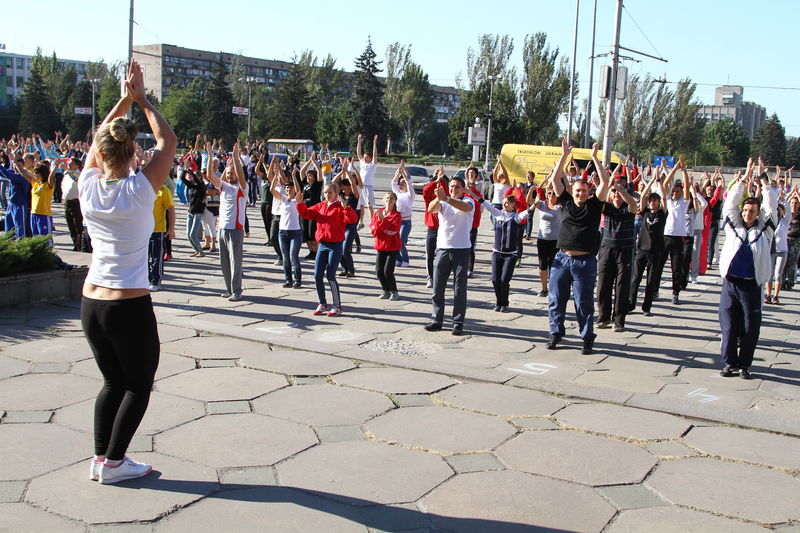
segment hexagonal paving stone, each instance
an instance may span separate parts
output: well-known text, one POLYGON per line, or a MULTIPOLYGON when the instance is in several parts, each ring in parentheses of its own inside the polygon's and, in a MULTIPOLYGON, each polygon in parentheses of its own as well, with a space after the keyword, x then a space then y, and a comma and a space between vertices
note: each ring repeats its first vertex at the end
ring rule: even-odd
POLYGON ((493 471, 458 475, 448 481, 421 500, 420 507, 431 515, 432 521, 438 526, 447 530, 462 533, 544 531, 600 531, 616 512, 614 508, 588 487, 573 484, 514 471, 493 471))
POLYGON ((453 472, 442 458, 426 453, 368 441, 323 444, 306 451, 277 466, 278 477, 283 485, 327 493, 328 497, 361 505, 413 502, 451 476, 453 472))
POLYGON ((377 393, 362 391, 326 384, 303 385, 286 388, 257 399, 253 403, 256 412, 263 414, 316 426, 331 426, 360 424, 372 417, 393 408, 394 404, 385 396, 377 393))
POLYGON ((240 361, 241 366, 251 368, 288 375, 299 376, 326 376, 355 368, 355 363, 348 359, 303 351, 278 350, 254 354, 245 354, 240 361))
POLYGON ((457 385, 435 395, 445 404, 485 413, 507 417, 546 416, 551 414, 566 406, 565 402, 553 396, 536 391, 528 390, 515 387, 488 383, 470 383, 457 385))
POLYGON ((765 529, 753 524, 716 516, 707 513, 676 507, 656 507, 658 508, 636 509, 624 511, 607 530, 610 533, 639 533, 643 531, 656 531, 660 533, 684 533, 691 532, 714 533, 764 533, 765 529))
POLYGON ((688 421, 671 415, 639 409, 608 404, 573 404, 558 412, 555 417, 560 422, 571 427, 638 440, 650 440, 676 438, 681 436, 691 425, 688 421))
POLYGON ((27 373, 31 366, 30 362, 22 361, 1 355, 0 356, 0 379, 6 378, 8 377, 21 375, 27 373))
MULTIPOLYGON (((156 381, 186 371, 196 369, 196 361, 192 358, 174 355, 167 353, 161 353, 159 357, 159 365, 155 377, 156 381)), ((90 359, 73 364, 70 373, 79 375, 95 379, 102 380, 102 376, 94 359, 90 359)))
POLYGON ((209 416, 163 433, 155 437, 155 446, 157 451, 184 458, 219 468, 223 467, 269 465, 277 462, 317 443, 316 435, 308 426, 255 414, 230 414, 226 415, 209 416))
POLYGON ((708 454, 751 462, 764 465, 794 470, 800 470, 800 439, 796 437, 791 437, 729 427, 695 427, 683 438, 686 443, 708 454))
POLYGON ((93 448, 91 436, 77 431, 52 424, 0 424, 0 478, 4 480, 25 480, 90 457, 93 448))
POLYGON ((627 372, 610 370, 608 371, 586 372, 577 378, 575 382, 580 384, 599 387, 603 387, 632 392, 656 393, 664 387, 664 382, 656 378, 648 376, 627 372))
POLYGON ((34 508, 24 503, 1 503, 0 508, 0 531, 8 532, 39 531, 45 532, 49 531, 63 533, 84 533, 85 527, 82 523, 71 521, 62 517, 34 508))
POLYGON ((366 428, 379 439, 446 454, 485 451, 491 450, 516 432, 511 425, 499 418, 445 407, 430 406, 428 407, 411 407, 397 409, 368 422, 366 428))
POLYGON ((201 368, 166 378, 154 384, 157 390, 179 396, 193 398, 206 401, 239 400, 248 400, 289 385, 283 376, 236 367, 223 367, 221 368, 201 368))
POLYGON ((27 501, 59 514, 90 523, 150 521, 199 499, 219 488, 216 471, 208 467, 156 453, 135 454, 135 460, 152 464, 154 471, 145 477, 112 485, 102 485, 87 479, 88 463, 82 462, 35 479, 30 484, 27 496, 27 501))
POLYGON ((465 340, 462 344, 465 348, 479 352, 490 348, 492 352, 507 353, 523 353, 533 348, 533 342, 520 337, 500 336, 487 338, 483 335, 479 335, 465 340))
POLYGON ((166 343, 178 340, 191 338, 197 336, 197 332, 193 329, 189 328, 185 328, 164 324, 158 324, 158 331, 160 343, 166 343))
POLYGON ((673 503, 728 516, 748 519, 764 523, 776 523, 800 519, 800 480, 780 471, 704 458, 698 458, 663 462, 646 481, 647 485, 673 503))
MULTIPOLYGON (((205 407, 202 402, 155 391, 151 393, 149 405, 142 421, 137 430, 137 435, 153 435, 206 415, 205 407)), ((93 418, 95 400, 92 399, 57 410, 52 422, 89 433, 93 433, 93 418)))
POLYGON ((254 531, 269 533, 299 533, 312 532, 339 533, 366 533, 366 527, 349 518, 356 513, 352 507, 307 494, 289 488, 264 486, 250 489, 220 492, 158 522, 158 533, 183 533, 189 531, 196 533, 217 533, 221 531, 228 533, 248 533, 254 531))
POLYGON ((94 380, 69 374, 29 374, 6 379, 2 383, 3 394, 0 400, 0 409, 11 411, 20 410, 51 410, 82 401, 96 396, 100 389, 98 382, 94 380), (48 391, 44 395, 42 391, 48 391))
POLYGON ((555 431, 525 432, 497 449, 496 455, 510 467, 522 471, 593 485, 604 485, 634 483, 640 482, 657 462, 655 457, 637 446, 611 439, 565 430, 555 431))
POLYGON ((454 380, 446 376, 431 373, 399 368, 359 368, 335 376, 334 381, 341 385, 392 394, 427 394, 447 387, 456 384, 454 380))
POLYGON ((41 339, 10 346, 3 350, 4 355, 33 362, 72 362, 92 358, 93 354, 85 338, 81 337, 52 337, 45 339, 41 339))
POLYGON ((216 336, 202 336, 162 344, 160 349, 164 352, 203 359, 235 359, 251 354, 255 355, 267 352, 269 348, 266 344, 228 337, 216 336))

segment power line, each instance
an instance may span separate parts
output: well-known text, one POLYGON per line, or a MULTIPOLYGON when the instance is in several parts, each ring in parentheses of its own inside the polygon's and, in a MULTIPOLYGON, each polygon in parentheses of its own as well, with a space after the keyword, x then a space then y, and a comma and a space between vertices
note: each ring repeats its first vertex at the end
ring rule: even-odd
POLYGON ((642 35, 656 52, 659 56, 663 57, 662 55, 655 46, 650 40, 631 14, 623 4, 624 10, 630 18, 642 35))

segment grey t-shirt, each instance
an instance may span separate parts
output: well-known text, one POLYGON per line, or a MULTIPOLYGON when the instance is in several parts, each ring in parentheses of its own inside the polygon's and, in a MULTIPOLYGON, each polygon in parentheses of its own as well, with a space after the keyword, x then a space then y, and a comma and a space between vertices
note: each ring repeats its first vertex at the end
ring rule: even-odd
POLYGON ((539 224, 537 238, 547 240, 557 240, 559 234, 562 217, 562 210, 561 205, 556 205, 554 209, 550 209, 545 201, 538 201, 539 224))

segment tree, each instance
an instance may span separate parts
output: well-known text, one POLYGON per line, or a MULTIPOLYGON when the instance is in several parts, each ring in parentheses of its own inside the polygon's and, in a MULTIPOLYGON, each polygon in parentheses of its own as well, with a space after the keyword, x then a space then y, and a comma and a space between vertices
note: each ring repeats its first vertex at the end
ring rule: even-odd
POLYGON ((159 105, 159 110, 175 132, 179 139, 193 139, 197 134, 202 133, 198 117, 202 116, 205 90, 208 84, 207 78, 196 77, 185 87, 173 86, 159 105))
POLYGON ((786 144, 785 131, 776 114, 773 114, 770 118, 764 121, 759 128, 753 140, 751 147, 751 155, 754 157, 762 157, 767 165, 777 165, 784 166, 786 161, 786 144))
POLYGON ((232 144, 236 136, 236 131, 232 112, 233 104, 233 96, 228 84, 228 70, 223 59, 222 53, 220 53, 211 78, 204 94, 202 121, 203 132, 213 138, 222 138, 226 144, 232 144))
POLYGON ((376 134, 381 136, 385 135, 387 128, 387 116, 383 101, 384 88, 383 83, 376 74, 383 71, 378 67, 380 63, 375 60, 376 56, 369 38, 367 45, 363 53, 356 59, 355 64, 353 91, 350 101, 352 110, 349 130, 351 142, 358 133, 362 133, 369 138, 376 134))
POLYGON ((703 120, 696 115, 701 103, 693 97, 697 86, 688 78, 679 81, 673 94, 671 103, 671 107, 665 126, 654 136, 655 146, 665 154, 689 154, 699 149, 704 125, 703 120))
POLYGON ((74 113, 74 107, 91 107, 92 101, 92 90, 90 81, 83 80, 75 88, 70 97, 68 105, 72 112, 68 119, 64 120, 68 132, 72 139, 77 140, 85 139, 91 128, 92 119, 91 115, 79 115, 74 113))
MULTIPOLYGON (((403 89, 401 86, 401 79, 410 60, 411 45, 407 47, 397 42, 388 45, 386 53, 386 73, 384 97, 384 102, 390 129, 395 129, 397 125, 397 119, 401 112, 404 105, 403 89)), ((393 133, 391 130, 386 137, 387 152, 391 152, 392 137, 393 133)))
POLYGON ((510 66, 510 58, 514 48, 513 39, 507 35, 502 36, 486 34, 478 36, 478 51, 470 47, 467 53, 467 74, 469 82, 469 89, 474 90, 488 77, 496 75, 501 76, 509 82, 512 86, 516 85, 516 71, 510 66))
MULTIPOLYGON (((131 108, 132 109, 132 113, 131 117, 135 124, 139 133, 152 134, 152 130, 142 108, 137 104, 133 104, 131 108)), ((146 93, 146 99, 156 107, 158 104, 158 100, 151 90, 146 93)))
POLYGON ((405 67, 400 82, 401 105, 398 110, 397 119, 402 128, 405 139, 407 149, 409 153, 416 153, 417 140, 423 128, 434 116, 433 102, 434 94, 428 79, 428 75, 424 73, 421 67, 410 61, 405 67))
POLYGON ((319 143, 329 144, 332 149, 344 150, 349 147, 350 141, 349 129, 352 112, 351 104, 348 102, 338 106, 327 106, 322 108, 315 126, 315 140, 319 143))
POLYGON ((724 166, 745 166, 750 150, 750 142, 741 126, 728 117, 707 123, 704 129, 702 147, 704 155, 703 162, 709 164, 724 166))
POLYGON ((796 137, 789 142, 786 151, 786 165, 790 167, 793 166, 800 168, 800 138, 796 137))
POLYGON ((551 50, 546 41, 546 35, 543 31, 530 36, 526 36, 523 51, 523 62, 524 66, 522 86, 522 118, 526 139, 533 144, 555 144, 560 135, 558 117, 567 110, 569 101, 570 76, 567 58, 558 59, 558 48, 551 50))
POLYGON ((21 132, 26 136, 35 133, 45 136, 51 136, 55 130, 60 129, 61 121, 49 97, 48 90, 44 76, 46 64, 41 54, 41 49, 38 49, 32 61, 29 79, 25 87, 24 97, 22 103, 19 127, 21 132))
POLYGON ((44 77, 48 92, 49 98, 60 118, 61 123, 60 127, 65 126, 74 113, 74 109, 69 108, 68 103, 73 92, 77 84, 77 73, 74 66, 70 64, 59 63, 56 54, 54 53, 49 57, 44 59, 44 77))
POLYGON ((118 101, 120 97, 120 80, 116 73, 116 69, 112 69, 107 77, 102 79, 97 90, 97 110, 100 120, 103 120, 118 101))
POLYGON ((307 88, 304 68, 295 62, 290 69, 288 74, 275 90, 275 94, 268 117, 269 130, 274 137, 309 139, 314 136, 315 114, 310 95, 307 88))

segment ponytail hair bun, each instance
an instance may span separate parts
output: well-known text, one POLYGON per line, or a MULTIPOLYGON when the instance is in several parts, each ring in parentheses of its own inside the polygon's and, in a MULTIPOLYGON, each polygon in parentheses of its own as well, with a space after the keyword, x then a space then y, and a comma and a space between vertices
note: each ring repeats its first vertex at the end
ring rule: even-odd
POLYGON ((137 134, 137 129, 135 123, 130 119, 123 117, 116 118, 110 123, 109 130, 110 135, 118 142, 122 143, 126 143, 134 139, 137 134))

